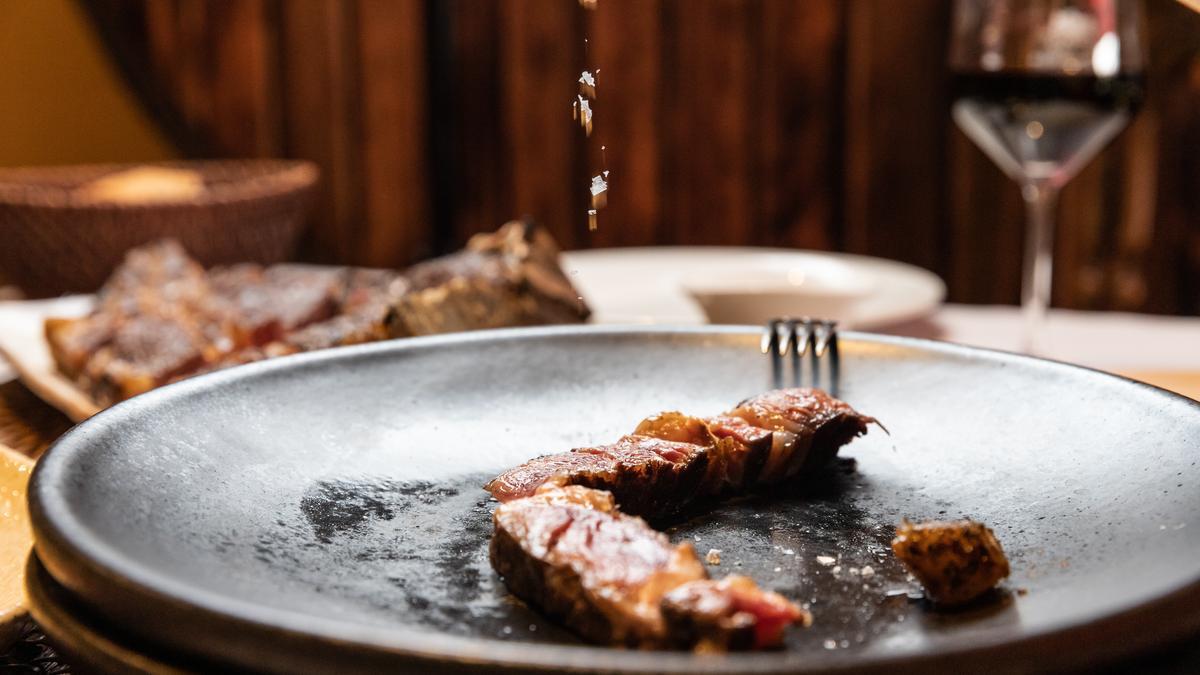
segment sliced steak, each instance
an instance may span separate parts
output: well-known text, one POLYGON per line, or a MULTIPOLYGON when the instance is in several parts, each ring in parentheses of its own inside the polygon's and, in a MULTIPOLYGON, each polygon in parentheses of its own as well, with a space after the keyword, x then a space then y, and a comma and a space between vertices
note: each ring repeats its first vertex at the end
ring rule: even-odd
POLYGON ((872 418, 858 414, 851 407, 821 391, 812 389, 786 389, 769 392, 744 402, 727 415, 704 419, 677 412, 661 413, 643 420, 634 433, 613 444, 539 457, 507 471, 483 486, 501 502, 528 496, 542 485, 581 485, 611 491, 623 511, 656 520, 678 513, 697 498, 744 492, 758 486, 775 483, 818 468, 834 456, 840 447, 865 431, 872 418))
POLYGON ((866 433, 868 425, 875 422, 873 418, 859 414, 850 406, 817 388, 792 388, 772 390, 743 401, 726 415, 743 419, 752 426, 773 432, 772 447, 768 458, 759 478, 759 483, 767 484, 776 483, 817 468, 829 462, 841 446, 858 436, 866 433))
POLYGON ((543 488, 533 495, 500 505, 493 513, 495 531, 490 546, 490 560, 512 593, 592 642, 639 648, 750 648, 770 645, 757 637, 760 633, 778 640, 784 625, 804 619, 804 613, 779 596, 761 591, 750 581, 708 582, 706 571, 689 543, 674 545, 639 518, 619 513, 608 493, 576 486, 543 488))
POLYGON ((610 491, 624 512, 651 518, 659 518, 673 514, 692 500, 699 490, 707 471, 709 455, 705 447, 689 443, 680 443, 631 434, 610 445, 574 449, 568 452, 540 457, 505 472, 483 487, 501 502, 530 496, 542 485, 576 485, 610 491))

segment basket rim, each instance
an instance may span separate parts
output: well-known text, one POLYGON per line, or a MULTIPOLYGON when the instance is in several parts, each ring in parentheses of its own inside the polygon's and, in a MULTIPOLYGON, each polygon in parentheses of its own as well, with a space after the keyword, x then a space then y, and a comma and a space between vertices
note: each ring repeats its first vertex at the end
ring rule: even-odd
POLYGON ((263 158, 258 159, 178 160, 144 162, 12 167, 0 167, 0 206, 40 208, 67 211, 146 211, 200 208, 244 203, 305 192, 315 187, 319 177, 319 169, 315 163, 305 160, 263 158), (77 197, 72 188, 40 183, 56 177, 84 173, 97 178, 109 174, 143 167, 156 167, 194 170, 207 177, 236 169, 250 174, 241 179, 210 186, 198 195, 180 199, 168 199, 137 203, 92 201, 77 197))

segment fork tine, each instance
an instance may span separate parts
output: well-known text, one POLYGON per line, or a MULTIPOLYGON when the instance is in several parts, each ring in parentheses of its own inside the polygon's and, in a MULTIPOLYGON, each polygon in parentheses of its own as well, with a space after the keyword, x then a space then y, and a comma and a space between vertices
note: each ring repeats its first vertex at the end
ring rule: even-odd
POLYGON ((764 328, 760 346, 762 353, 770 355, 773 381, 775 389, 783 386, 783 375, 782 358, 779 341, 779 330, 781 322, 778 318, 768 322, 764 328))
POLYGON ((827 320, 804 317, 799 319, 781 318, 773 319, 765 324, 760 344, 761 353, 770 354, 774 387, 779 388, 785 385, 783 360, 785 356, 790 356, 792 386, 804 386, 804 362, 807 358, 811 372, 811 387, 820 387, 823 379, 820 366, 822 361, 829 361, 829 393, 836 395, 840 372, 840 361, 836 328, 836 322, 827 320))

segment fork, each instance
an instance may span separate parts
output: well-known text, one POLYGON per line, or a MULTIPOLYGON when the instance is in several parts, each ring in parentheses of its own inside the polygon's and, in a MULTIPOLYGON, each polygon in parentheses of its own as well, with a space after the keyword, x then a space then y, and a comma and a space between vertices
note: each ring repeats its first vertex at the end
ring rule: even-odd
POLYGON ((770 354, 774 387, 781 388, 785 386, 784 357, 791 353, 791 374, 792 386, 803 386, 804 358, 807 354, 812 387, 821 387, 821 362, 827 354, 829 386, 825 388, 832 396, 837 396, 840 367, 836 321, 808 318, 791 319, 786 317, 771 320, 764 325, 760 347, 762 354, 770 354))

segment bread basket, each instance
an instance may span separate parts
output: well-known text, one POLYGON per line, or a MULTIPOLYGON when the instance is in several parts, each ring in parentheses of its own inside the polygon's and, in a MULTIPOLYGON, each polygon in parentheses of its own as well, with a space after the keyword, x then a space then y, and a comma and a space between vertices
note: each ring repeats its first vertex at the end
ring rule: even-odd
POLYGON ((0 169, 0 285, 15 284, 29 297, 46 297, 71 292, 91 292, 99 287, 130 248, 164 237, 178 239, 194 258, 207 265, 248 261, 270 263, 288 259, 294 251, 304 227, 318 172, 313 163, 287 160, 178 161, 145 165, 95 165, 0 169), (197 177, 197 190, 185 196, 138 201, 100 201, 86 195, 86 187, 104 178, 141 167, 155 167, 197 177))

